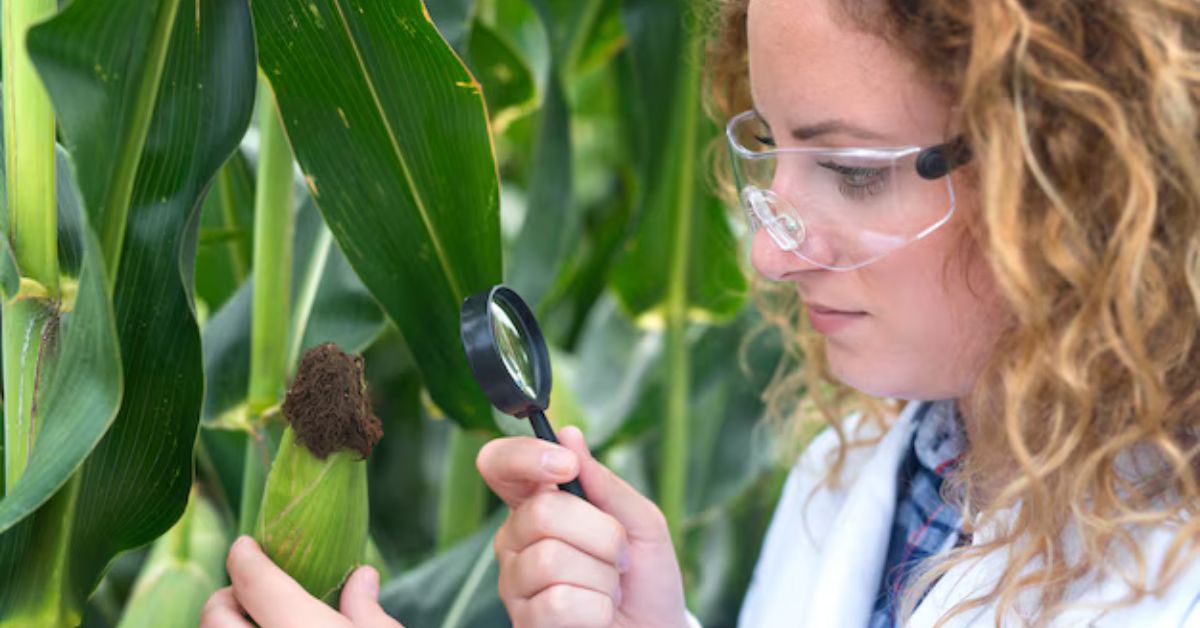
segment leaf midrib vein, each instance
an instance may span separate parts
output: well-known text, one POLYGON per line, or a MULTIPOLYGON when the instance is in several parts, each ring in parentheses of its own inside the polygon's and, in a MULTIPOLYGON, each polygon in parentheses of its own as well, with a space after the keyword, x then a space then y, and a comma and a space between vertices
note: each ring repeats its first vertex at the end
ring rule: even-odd
POLYGON ((419 214, 435 250, 438 259, 456 300, 463 299, 463 292, 459 286, 446 257, 445 252, 434 228, 424 201, 416 184, 404 154, 389 121, 359 48, 354 38, 339 0, 330 0, 337 12, 347 36, 348 41, 361 71, 374 105, 384 126, 406 182, 409 186, 419 214))

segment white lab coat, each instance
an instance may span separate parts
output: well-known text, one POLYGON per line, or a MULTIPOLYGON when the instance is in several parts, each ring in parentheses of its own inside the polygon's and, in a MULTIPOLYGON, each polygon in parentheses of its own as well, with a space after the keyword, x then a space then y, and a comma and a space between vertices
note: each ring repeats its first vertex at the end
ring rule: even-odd
MULTIPOLYGON (((893 519, 896 473, 912 438, 912 417, 921 402, 909 402, 882 440, 873 446, 850 450, 839 489, 824 487, 812 492, 824 477, 828 455, 837 445, 836 435, 827 429, 808 447, 790 473, 765 538, 739 618, 739 626, 755 628, 793 627, 856 628, 867 624, 881 577, 893 519)), ((1163 595, 1098 616, 1096 611, 1081 611, 1059 618, 1053 626, 1084 626, 1200 628, 1200 560, 1194 561, 1163 595)), ((938 581, 916 610, 908 626, 930 628, 950 608, 991 582, 1002 566, 1004 557, 994 554, 972 565, 955 567, 938 581)), ((1081 588, 1073 598, 1085 603, 1116 599, 1128 591, 1117 575, 1081 588)), ((949 626, 994 627, 995 606, 956 616, 949 626)), ((1166 551, 1172 536, 1165 532, 1148 535, 1142 547, 1152 566, 1166 551)), ((1004 626, 1022 625, 1016 618, 1009 618, 1004 626)), ((986 536, 982 530, 976 533, 976 543, 986 536)), ((689 614, 690 625, 699 628, 699 623, 689 614)))

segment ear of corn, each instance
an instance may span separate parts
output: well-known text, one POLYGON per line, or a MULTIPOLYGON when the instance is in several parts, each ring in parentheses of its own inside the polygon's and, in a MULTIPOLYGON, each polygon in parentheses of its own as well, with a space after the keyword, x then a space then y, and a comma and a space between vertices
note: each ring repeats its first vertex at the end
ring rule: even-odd
POLYGON ((302 358, 282 409, 288 423, 267 477, 254 535, 268 556, 302 585, 311 594, 332 604, 347 574, 365 559, 368 536, 368 502, 366 457, 382 434, 380 423, 372 411, 361 357, 344 354, 334 343, 326 343, 309 350, 302 358))
POLYGON ((342 582, 352 569, 363 561, 366 548, 368 528, 367 464, 354 452, 343 450, 333 452, 322 461, 297 442, 293 429, 289 426, 284 432, 276 458, 269 472, 255 535, 269 557, 313 595, 332 603, 342 582))

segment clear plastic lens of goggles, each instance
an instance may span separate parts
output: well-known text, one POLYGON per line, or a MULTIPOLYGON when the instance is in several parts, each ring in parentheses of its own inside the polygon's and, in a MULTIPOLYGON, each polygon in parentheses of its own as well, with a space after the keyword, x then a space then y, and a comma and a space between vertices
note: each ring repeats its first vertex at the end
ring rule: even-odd
POLYGON ((916 150, 896 149, 775 149, 758 141, 758 134, 731 129, 731 136, 756 143, 757 152, 747 147, 733 150, 734 173, 752 237, 764 227, 775 245, 816 265, 837 270, 861 267, 924 236, 948 220, 954 209, 953 190, 948 176, 931 181, 918 176, 915 165, 916 150))

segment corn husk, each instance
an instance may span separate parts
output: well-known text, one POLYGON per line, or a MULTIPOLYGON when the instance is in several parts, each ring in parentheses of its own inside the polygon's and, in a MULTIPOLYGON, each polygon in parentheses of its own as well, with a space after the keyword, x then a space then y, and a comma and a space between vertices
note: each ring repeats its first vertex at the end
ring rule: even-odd
POLYGON ((364 560, 367 545, 368 517, 367 466, 356 451, 341 450, 330 454, 322 461, 297 441, 293 429, 289 427, 284 430, 278 452, 269 472, 255 533, 256 538, 267 555, 311 594, 330 603, 335 601, 341 585, 348 574, 364 560))

